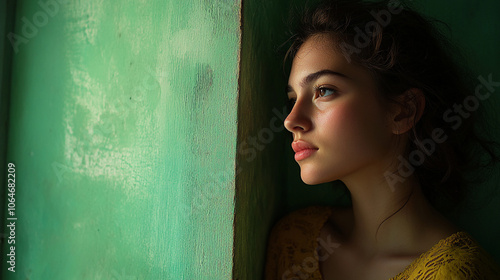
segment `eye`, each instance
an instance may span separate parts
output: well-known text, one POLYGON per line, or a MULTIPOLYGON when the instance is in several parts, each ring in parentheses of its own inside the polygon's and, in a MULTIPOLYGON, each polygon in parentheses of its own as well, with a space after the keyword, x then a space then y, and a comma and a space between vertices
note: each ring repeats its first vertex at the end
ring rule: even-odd
POLYGON ((338 94, 337 90, 331 88, 325 87, 319 87, 317 88, 316 89, 316 93, 318 97, 326 97, 331 95, 335 95, 338 94))

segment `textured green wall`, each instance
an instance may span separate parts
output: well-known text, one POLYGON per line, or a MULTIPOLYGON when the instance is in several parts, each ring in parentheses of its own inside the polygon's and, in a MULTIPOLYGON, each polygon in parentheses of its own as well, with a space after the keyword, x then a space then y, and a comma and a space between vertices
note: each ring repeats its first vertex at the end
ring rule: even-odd
POLYGON ((4 279, 232 279, 234 199, 240 30, 240 1, 121 1, 75 0, 71 1, 18 1, 15 33, 25 39, 14 48, 10 124, 7 161, 16 163, 17 190, 16 195, 16 273, 7 272, 4 260, 2 264, 4 279), (38 3, 53 3, 47 10, 38 3))

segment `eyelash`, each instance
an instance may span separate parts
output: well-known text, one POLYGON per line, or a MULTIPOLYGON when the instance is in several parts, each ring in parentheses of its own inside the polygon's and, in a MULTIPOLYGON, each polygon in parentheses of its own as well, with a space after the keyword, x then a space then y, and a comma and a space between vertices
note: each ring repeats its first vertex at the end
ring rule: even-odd
MULTIPOLYGON (((315 96, 316 98, 321 97, 327 97, 333 94, 333 95, 337 95, 338 93, 339 92, 335 89, 329 87, 323 86, 316 86, 312 89, 314 89, 315 96), (332 94, 326 96, 323 94, 322 96, 321 93, 322 90, 332 91, 332 94)), ((296 98, 290 98, 287 103, 287 106, 288 112, 292 112, 291 111, 295 104, 296 100, 296 98)))
POLYGON ((326 97, 332 95, 337 95, 338 93, 339 92, 335 89, 324 86, 315 86, 314 89, 314 91, 316 95, 316 97, 326 97), (324 93, 322 96, 321 91, 323 91, 324 90, 333 92, 330 94, 325 96, 324 93))

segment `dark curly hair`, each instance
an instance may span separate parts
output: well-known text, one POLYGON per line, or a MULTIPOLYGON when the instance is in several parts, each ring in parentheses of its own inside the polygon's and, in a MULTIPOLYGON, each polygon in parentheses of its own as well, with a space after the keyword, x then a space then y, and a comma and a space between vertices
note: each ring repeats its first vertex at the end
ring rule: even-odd
POLYGON ((473 177, 466 175, 478 167, 492 166, 499 161, 498 146, 493 142, 481 138, 476 130, 480 101, 488 97, 487 89, 475 90, 479 81, 471 76, 466 67, 455 61, 466 61, 458 50, 439 30, 435 24, 439 21, 427 19, 410 7, 398 1, 382 1, 368 2, 357 0, 324 1, 314 10, 306 11, 295 33, 288 41, 291 45, 286 54, 285 62, 293 58, 303 43, 314 35, 324 35, 331 36, 337 44, 332 47, 344 54, 347 60, 370 71, 376 81, 381 99, 391 102, 397 102, 396 97, 413 88, 421 89, 425 97, 425 109, 421 117, 409 132, 409 140, 404 158, 410 162, 412 153, 425 155, 423 161, 413 164, 414 172, 427 199, 436 207, 443 198, 449 206, 456 206, 464 200, 466 187, 473 177), (447 140, 432 143, 434 150, 425 145, 425 139, 433 139, 436 128, 447 140))

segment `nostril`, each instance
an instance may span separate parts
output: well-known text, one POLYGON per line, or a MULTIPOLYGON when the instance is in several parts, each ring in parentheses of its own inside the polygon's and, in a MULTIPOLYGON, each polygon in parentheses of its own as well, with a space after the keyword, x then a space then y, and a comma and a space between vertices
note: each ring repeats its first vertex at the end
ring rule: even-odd
POLYGON ((305 131, 306 129, 306 120, 302 117, 300 115, 294 114, 292 111, 292 113, 288 115, 284 122, 284 125, 287 130, 291 132, 305 131))

